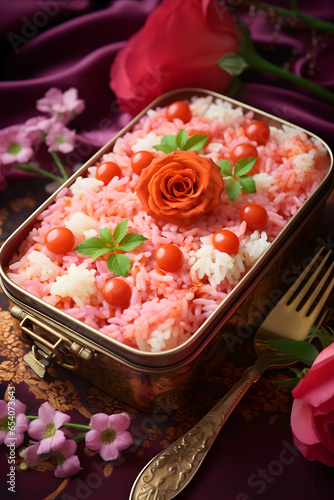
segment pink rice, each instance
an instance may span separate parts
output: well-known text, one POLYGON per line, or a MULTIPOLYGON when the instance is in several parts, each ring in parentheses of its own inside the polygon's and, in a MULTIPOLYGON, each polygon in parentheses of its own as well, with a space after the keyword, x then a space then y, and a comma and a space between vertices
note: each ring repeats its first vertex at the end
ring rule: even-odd
MULTIPOLYGON (((193 117, 187 125, 177 119, 173 123, 166 121, 166 108, 150 111, 135 127, 133 131, 118 139, 113 150, 101 159, 114 161, 122 167, 122 178, 116 177, 106 186, 74 195, 69 188, 64 188, 47 210, 38 216, 38 221, 24 241, 10 263, 8 276, 25 290, 103 333, 123 343, 143 350, 156 352, 176 347, 190 337, 211 314, 258 258, 257 252, 262 253, 321 182, 328 167, 328 154, 318 139, 309 138, 300 130, 278 130, 271 127, 271 136, 265 146, 252 142, 259 154, 258 164, 257 191, 254 195, 243 192, 233 205, 224 193, 221 200, 221 206, 209 214, 202 216, 190 227, 182 227, 153 219, 144 212, 135 191, 138 176, 131 170, 131 157, 135 150, 147 149, 159 157, 165 154, 152 148, 164 135, 175 134, 183 128, 191 135, 202 133, 211 136, 202 154, 215 160, 230 159, 230 153, 237 144, 250 141, 244 136, 244 128, 254 119, 251 112, 243 114, 240 107, 235 110, 221 102, 208 97, 191 100, 193 117), (65 226, 74 213, 84 214, 95 220, 97 234, 100 228, 108 227, 112 230, 122 220, 129 217, 129 232, 138 232, 147 238, 146 242, 127 254, 131 262, 131 269, 126 279, 132 288, 131 304, 125 308, 110 306, 103 298, 101 290, 105 282, 114 276, 108 269, 105 256, 94 260, 73 250, 66 255, 56 255, 48 251, 44 244, 44 235, 54 226, 65 226), (220 265, 212 260, 210 276, 204 272, 206 261, 205 252, 212 253, 211 235, 222 228, 229 228, 237 234, 240 240, 239 255, 233 257, 229 272, 223 256, 220 265), (89 274, 94 292, 87 297, 61 296, 51 293, 52 285, 59 276, 67 275, 72 264, 89 274), (175 273, 161 273, 153 256, 157 246, 172 242, 182 249, 185 262, 182 269, 175 273), (240 208, 248 203, 256 203, 266 208, 269 218, 265 228, 253 234, 239 218, 240 208), (46 256, 46 268, 37 272, 29 257, 34 251, 46 256), (255 258, 248 254, 254 250, 255 258), (47 267, 49 259, 54 263, 47 267), (201 250, 205 256, 200 260, 201 250), (231 273, 222 279, 225 272, 231 273)), ((88 169, 87 178, 95 179, 95 167, 88 169)))

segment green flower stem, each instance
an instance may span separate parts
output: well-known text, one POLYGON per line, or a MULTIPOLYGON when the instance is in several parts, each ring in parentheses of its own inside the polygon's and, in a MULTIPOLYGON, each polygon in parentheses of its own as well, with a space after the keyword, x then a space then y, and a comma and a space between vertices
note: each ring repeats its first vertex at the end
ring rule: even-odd
POLYGON ((247 26, 241 22, 239 25, 240 29, 241 48, 241 55, 248 66, 251 69, 268 72, 293 83, 302 86, 311 92, 315 96, 329 103, 334 105, 334 93, 323 87, 313 82, 302 77, 300 77, 272 63, 265 59, 257 53, 252 42, 247 26))
POLYGON ((302 77, 300 77, 291 72, 279 67, 263 58, 259 54, 255 53, 251 55, 253 56, 247 58, 246 61, 251 68, 256 70, 269 72, 277 76, 302 86, 307 89, 315 96, 321 99, 334 105, 334 93, 325 88, 320 86, 313 82, 302 77))
POLYGON ((70 423, 66 423, 62 425, 70 428, 74 428, 87 431, 91 430, 91 427, 85 425, 70 423))
POLYGON ((49 178, 53 180, 60 181, 58 182, 63 183, 66 179, 63 178, 42 169, 29 164, 23 163, 17 163, 14 168, 16 168, 23 171, 32 172, 49 178))
POLYGON ((314 28, 320 31, 329 32, 334 32, 334 24, 330 22, 313 17, 302 13, 297 6, 297 2, 292 2, 293 10, 286 9, 269 4, 261 2, 249 2, 247 1, 243 3, 248 6, 255 6, 255 7, 269 12, 273 12, 280 16, 292 18, 296 18, 314 28))
MULTIPOLYGON (((81 430, 87 431, 91 430, 91 427, 89 426, 79 424, 69 423, 64 423, 62 427, 67 426, 65 427, 73 428, 81 430)), ((27 418, 30 420, 34 420, 40 418, 37 416, 33 416, 27 415, 27 418)))
POLYGON ((83 440, 84 438, 85 440, 86 433, 82 433, 84 434, 80 434, 72 438, 71 439, 76 442, 79 442, 83 440))
POLYGON ((65 169, 56 152, 54 151, 50 151, 50 153, 59 169, 62 175, 63 181, 66 181, 68 178, 68 176, 65 169))

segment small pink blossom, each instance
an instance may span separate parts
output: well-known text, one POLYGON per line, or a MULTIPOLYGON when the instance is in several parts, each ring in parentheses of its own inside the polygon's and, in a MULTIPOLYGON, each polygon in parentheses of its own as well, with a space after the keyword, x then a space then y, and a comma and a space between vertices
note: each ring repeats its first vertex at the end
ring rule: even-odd
POLYGON ((44 460, 43 456, 38 454, 39 443, 36 443, 29 446, 24 450, 24 459, 25 463, 30 467, 33 467, 37 465, 44 460))
POLYGON ((75 474, 80 470, 82 470, 78 456, 74 454, 76 453, 77 446, 76 442, 72 440, 66 440, 62 447, 58 451, 58 465, 54 473, 56 477, 61 478, 71 476, 75 474))
POLYGON ((16 162, 19 163, 27 163, 33 156, 34 152, 31 139, 27 134, 23 126, 15 125, 16 126, 11 126, 4 129, 0 130, 0 165, 12 164, 16 162))
POLYGON ((38 413, 39 418, 30 422, 28 430, 29 435, 34 439, 40 441, 37 453, 40 454, 44 454, 48 453, 52 450, 54 451, 60 449, 64 443, 66 439, 64 432, 58 428, 70 421, 70 416, 67 415, 60 411, 56 411, 47 401, 40 406, 38 413))
POLYGON ((87 447, 92 450, 98 450, 101 457, 106 461, 117 459, 120 451, 124 450, 130 446, 133 442, 132 435, 126 430, 130 424, 130 418, 126 413, 114 414, 109 416, 103 413, 99 413, 92 416, 89 424, 92 429, 88 431, 85 437, 87 447))
POLYGON ((47 136, 45 140, 48 147, 48 151, 59 151, 66 154, 73 151, 75 145, 76 133, 66 127, 60 122, 55 122, 49 130, 47 136))
POLYGON ((38 147, 42 143, 44 139, 43 134, 47 134, 56 121, 54 117, 48 118, 41 116, 36 116, 38 117, 33 117, 27 120, 23 126, 26 134, 30 139, 35 147, 38 147))
POLYGON ((86 108, 83 100, 78 98, 78 91, 74 88, 70 88, 63 93, 59 88, 51 88, 46 92, 45 96, 37 101, 36 107, 39 111, 48 113, 58 118, 64 123, 68 123, 68 121, 76 115, 80 113, 86 108))
POLYGON ((25 414, 26 406, 17 399, 13 399, 7 403, 1 399, 0 404, 0 444, 3 443, 8 446, 14 444, 16 448, 21 445, 24 440, 24 434, 27 430, 29 425, 29 421, 25 414))

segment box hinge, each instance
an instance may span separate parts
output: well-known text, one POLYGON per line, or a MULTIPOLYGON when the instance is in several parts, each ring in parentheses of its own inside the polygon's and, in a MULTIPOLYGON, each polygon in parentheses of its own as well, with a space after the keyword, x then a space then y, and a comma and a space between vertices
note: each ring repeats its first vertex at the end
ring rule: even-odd
POLYGON ((94 356, 94 352, 86 347, 84 347, 77 342, 72 342, 59 332, 47 324, 34 317, 31 316, 15 305, 10 311, 11 315, 15 318, 20 321, 19 326, 21 330, 23 340, 32 345, 31 351, 24 356, 25 361, 39 377, 44 378, 48 367, 54 362, 66 368, 74 371, 78 369, 79 360, 90 361, 94 356))

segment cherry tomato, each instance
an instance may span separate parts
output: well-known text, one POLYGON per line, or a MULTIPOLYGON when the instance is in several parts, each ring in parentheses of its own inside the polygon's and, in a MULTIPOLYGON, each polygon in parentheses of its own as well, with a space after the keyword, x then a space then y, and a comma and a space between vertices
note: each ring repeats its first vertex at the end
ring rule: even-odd
POLYGON ((240 216, 241 220, 246 222, 248 227, 252 230, 260 229, 265 225, 268 219, 268 215, 266 209, 260 205, 254 204, 250 204, 243 207, 240 212, 240 216))
POLYGON ((151 163, 154 158, 154 156, 151 152, 145 151, 139 151, 133 155, 131 159, 131 165, 133 170, 136 174, 140 175, 141 171, 151 163))
POLYGON ((166 112, 167 120, 172 122, 175 118, 181 119, 184 123, 186 123, 190 121, 192 117, 191 109, 187 103, 183 101, 176 101, 169 105, 166 112))
POLYGON ((116 277, 109 280, 105 283, 102 289, 102 294, 104 298, 110 305, 115 306, 122 306, 124 307, 129 305, 132 293, 131 287, 127 281, 121 278, 116 277))
POLYGON ((213 235, 212 242, 214 247, 221 252, 227 253, 229 255, 238 253, 239 247, 239 239, 236 234, 231 231, 227 230, 220 230, 213 235))
POLYGON ((236 162, 241 159, 244 158, 256 158, 258 157, 258 153, 256 147, 249 143, 242 143, 238 145, 231 151, 231 157, 234 162, 236 162))
POLYGON ((267 143, 268 140, 270 135, 270 130, 268 126, 268 125, 261 121, 253 121, 246 127, 245 132, 247 138, 253 141, 256 141, 257 143, 262 145, 267 143))
POLYGON ((54 253, 59 254, 65 254, 73 249, 75 243, 75 239, 74 235, 71 230, 65 227, 55 227, 47 232, 44 238, 44 243, 48 250, 54 253))
POLYGON ((121 169, 116 163, 107 161, 99 164, 96 171, 96 178, 101 181, 106 185, 110 182, 112 178, 116 176, 121 177, 122 173, 121 169))
POLYGON ((159 267, 163 270, 169 272, 175 272, 181 269, 182 265, 183 267, 184 257, 182 251, 176 246, 172 244, 164 244, 157 249, 155 253, 155 259, 159 267))

